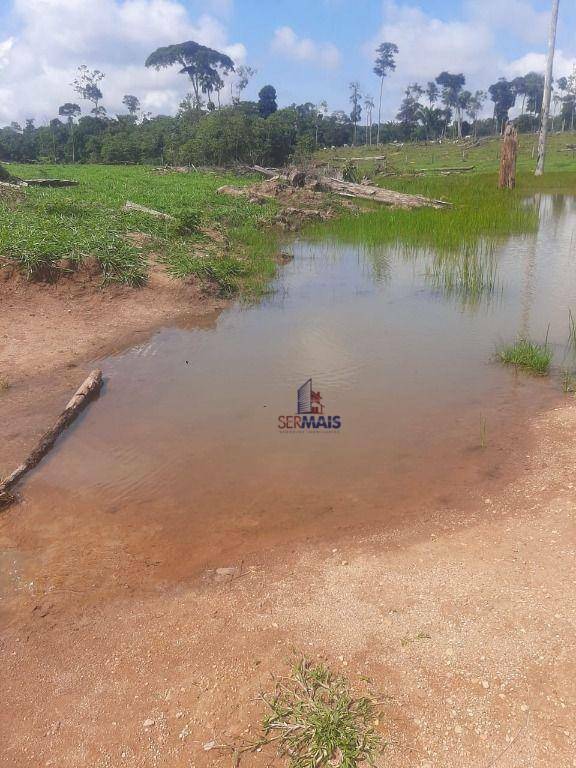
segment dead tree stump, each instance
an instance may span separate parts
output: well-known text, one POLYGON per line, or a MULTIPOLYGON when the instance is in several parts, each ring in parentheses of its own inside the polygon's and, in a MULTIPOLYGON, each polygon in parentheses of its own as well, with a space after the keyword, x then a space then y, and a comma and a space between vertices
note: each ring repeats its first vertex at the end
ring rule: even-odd
POLYGON ((518 133, 514 125, 508 124, 504 132, 501 146, 499 184, 499 189, 514 189, 516 181, 516 166, 518 146, 518 133))

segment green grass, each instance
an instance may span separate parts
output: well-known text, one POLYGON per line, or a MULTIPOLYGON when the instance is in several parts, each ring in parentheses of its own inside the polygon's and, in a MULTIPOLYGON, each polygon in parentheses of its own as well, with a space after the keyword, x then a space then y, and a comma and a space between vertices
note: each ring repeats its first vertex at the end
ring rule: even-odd
POLYGON ((526 199, 540 192, 576 194, 576 162, 571 153, 561 151, 567 143, 576 143, 576 134, 565 133, 551 136, 545 175, 539 178, 534 177, 534 161, 531 156, 534 136, 521 135, 517 187, 514 191, 498 189, 499 139, 483 140, 478 147, 450 141, 441 144, 417 143, 366 148, 351 148, 317 153, 317 159, 341 167, 343 163, 334 163, 335 158, 349 158, 354 156, 387 155, 400 175, 394 176, 377 175, 383 161, 364 161, 358 166, 379 185, 399 191, 424 195, 452 203, 452 208, 441 210, 429 208, 402 210, 370 206, 367 215, 344 217, 326 227, 312 226, 306 230, 310 238, 330 236, 339 242, 372 246, 390 244, 406 250, 431 249, 439 253, 474 254, 493 251, 496 244, 509 236, 534 233, 538 226, 538 208, 526 204, 526 199), (426 168, 455 167, 474 165, 474 171, 463 174, 441 175, 435 174, 415 175, 416 170, 426 168))
POLYGON ((537 374, 544 375, 548 373, 552 359, 553 354, 547 343, 539 344, 526 339, 519 339, 513 344, 503 347, 498 353, 499 359, 506 364, 511 364, 537 374))
POLYGON ((0 253, 15 260, 29 276, 45 271, 65 257, 79 264, 88 256, 97 256, 103 271, 103 279, 138 284, 145 281, 151 252, 165 263, 169 271, 180 277, 196 275, 219 285, 223 292, 231 293, 246 285, 256 289, 274 274, 275 237, 265 229, 278 210, 273 201, 265 205, 252 204, 246 199, 217 194, 218 187, 225 184, 246 185, 251 179, 205 173, 159 175, 145 165, 132 167, 80 165, 68 166, 10 165, 10 172, 23 178, 40 177, 70 178, 81 182, 78 187, 45 189, 29 186, 23 201, 16 207, 0 200, 0 253), (173 215, 178 219, 175 223, 153 218, 144 214, 121 211, 127 200, 173 215), (149 236, 144 245, 138 248, 126 235, 131 232, 140 232, 149 236), (216 242, 201 233, 202 228, 220 233, 222 242, 216 242))
MULTIPOLYGON (((37 176, 78 179, 79 187, 58 189, 28 188, 22 202, 0 198, 0 254, 11 258, 30 276, 47 271, 65 257, 79 264, 88 256, 96 256, 102 266, 103 280, 140 284, 146 281, 150 257, 160 259, 172 275, 182 278, 192 275, 217 284, 226 295, 242 289, 246 295, 257 295, 266 290, 274 273, 278 240, 270 226, 279 209, 275 200, 261 205, 242 198, 216 194, 218 186, 249 184, 252 179, 205 172, 201 173, 159 175, 148 166, 42 165, 9 165, 10 173, 26 178, 37 176), (174 215, 177 223, 154 219, 144 214, 121 212, 127 200, 174 215), (150 236, 139 248, 126 235, 136 231, 150 236), (221 233, 224 242, 218 243, 202 232, 207 229, 221 233)), ((546 175, 534 178, 532 152, 535 136, 521 136, 517 189, 511 192, 497 190, 499 140, 493 138, 474 147, 467 143, 386 145, 380 148, 352 148, 317 153, 317 158, 329 163, 359 155, 386 154, 388 170, 395 168, 400 176, 377 175, 379 162, 366 160, 357 165, 362 173, 368 173, 382 186, 450 201, 453 208, 404 210, 362 205, 362 215, 347 214, 329 224, 312 224, 303 233, 310 239, 362 245, 378 259, 383 244, 401 248, 407 255, 426 248, 435 258, 429 276, 432 285, 471 304, 495 292, 497 284, 488 260, 498 244, 509 236, 534 233, 538 226, 538 206, 526 205, 526 198, 541 192, 576 193, 576 160, 571 152, 561 152, 566 143, 576 143, 574 133, 551 136, 546 175), (415 175, 418 169, 461 165, 475 165, 472 173, 451 175, 415 175)))
POLYGON ((294 669, 291 676, 278 682, 272 695, 262 695, 270 711, 263 724, 264 736, 260 744, 277 743, 280 755, 288 757, 291 768, 321 768, 329 765, 354 768, 364 762, 372 764, 383 746, 382 738, 376 733, 374 726, 377 716, 376 704, 373 699, 366 696, 354 697, 346 680, 331 673, 326 667, 301 661, 294 669))

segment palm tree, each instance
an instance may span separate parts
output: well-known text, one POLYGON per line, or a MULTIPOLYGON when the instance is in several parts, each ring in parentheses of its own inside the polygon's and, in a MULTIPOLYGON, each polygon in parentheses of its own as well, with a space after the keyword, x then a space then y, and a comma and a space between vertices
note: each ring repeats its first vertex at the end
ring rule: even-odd
POLYGON ((376 53, 375 65, 373 71, 380 79, 379 107, 378 112, 377 145, 380 141, 380 133, 383 91, 384 79, 388 74, 396 69, 395 55, 397 55, 399 50, 396 44, 388 42, 384 42, 377 48, 376 53))
POLYGON ((373 97, 370 95, 366 95, 364 99, 364 105, 366 116, 366 144, 372 145, 372 112, 375 105, 373 97))
POLYGON ((544 94, 541 115, 541 125, 538 146, 538 156, 535 175, 540 177, 544 171, 549 116, 553 75, 553 68, 559 7, 559 0, 552 0, 552 9, 549 32, 547 64, 544 87, 544 94))

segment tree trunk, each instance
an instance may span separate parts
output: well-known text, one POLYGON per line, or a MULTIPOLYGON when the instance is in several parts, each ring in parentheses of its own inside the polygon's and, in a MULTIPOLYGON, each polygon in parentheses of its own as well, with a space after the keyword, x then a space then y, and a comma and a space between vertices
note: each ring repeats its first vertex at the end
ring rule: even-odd
POLYGON ((542 176, 544 169, 551 96, 556 35, 559 5, 559 0, 552 0, 552 11, 550 23, 548 46, 548 55, 544 89, 544 94, 541 115, 541 123, 539 140, 538 145, 538 155, 537 164, 535 172, 535 176, 542 176))
POLYGON ((382 106, 383 90, 384 79, 385 78, 381 77, 380 89, 379 100, 378 121, 377 132, 377 146, 381 145, 380 144, 380 137, 381 115, 382 106))
POLYGON ((501 145, 500 169, 499 178, 499 189, 514 189, 516 181, 516 163, 518 147, 518 133, 514 125, 508 124, 505 129, 501 145))

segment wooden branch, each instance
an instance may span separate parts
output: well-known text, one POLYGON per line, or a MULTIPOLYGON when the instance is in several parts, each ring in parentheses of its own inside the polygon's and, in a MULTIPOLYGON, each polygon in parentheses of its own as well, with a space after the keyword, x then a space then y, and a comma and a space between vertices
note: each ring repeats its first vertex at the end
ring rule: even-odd
POLYGON ((57 179, 46 179, 40 178, 38 179, 27 179, 25 183, 30 186, 60 187, 65 187, 78 186, 79 182, 75 180, 57 179))
POLYGON ((472 165, 470 166, 449 167, 435 168, 429 168, 417 169, 414 173, 443 173, 462 172, 466 172, 474 170, 476 166, 472 165))
POLYGON ((248 166, 249 170, 259 173, 269 178, 272 178, 280 175, 280 171, 276 169, 269 169, 258 165, 248 166))
POLYGON ((37 465, 53 446, 59 436, 77 417, 81 411, 100 391, 103 381, 101 370, 95 369, 88 376, 69 402, 52 428, 45 433, 24 462, 15 469, 10 475, 0 482, 0 507, 7 506, 16 499, 8 491, 29 471, 37 465))
POLYGON ((343 157, 345 156, 331 158, 332 161, 345 161, 343 162, 351 161, 355 162, 372 161, 380 161, 388 159, 386 155, 381 155, 379 156, 375 156, 353 157, 343 157))
POLYGON ((122 210, 125 212, 132 212, 143 213, 156 218, 173 221, 175 220, 175 217, 169 214, 165 213, 152 209, 146 207, 132 202, 127 200, 122 210))
POLYGON ((451 204, 445 201, 432 199, 424 196, 407 194, 385 189, 371 185, 365 185, 357 184, 330 177, 322 178, 322 184, 331 191, 343 196, 360 198, 372 200, 384 204, 410 208, 423 207, 431 207, 438 208, 451 207, 451 204))

